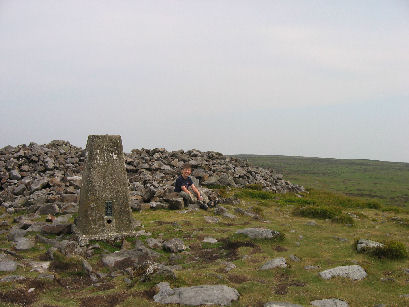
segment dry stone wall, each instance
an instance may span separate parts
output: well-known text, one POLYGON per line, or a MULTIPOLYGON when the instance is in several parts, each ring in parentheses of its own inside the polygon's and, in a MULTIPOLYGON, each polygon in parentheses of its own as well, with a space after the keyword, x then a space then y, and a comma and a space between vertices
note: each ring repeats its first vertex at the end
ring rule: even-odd
MULTIPOLYGON (((159 208, 174 204, 173 184, 179 174, 181 166, 185 163, 190 163, 193 167, 193 175, 196 179, 196 183, 203 187, 214 185, 237 187, 244 187, 250 184, 260 184, 264 190, 280 193, 293 192, 299 193, 304 191, 303 187, 284 180, 282 175, 270 170, 252 166, 247 162, 233 157, 225 156, 220 153, 211 151, 203 152, 194 149, 187 151, 167 151, 161 147, 153 149, 133 149, 130 154, 125 154, 125 161, 131 197, 132 207, 137 208, 146 207, 159 208)), ((86 150, 72 145, 66 141, 55 140, 46 145, 31 143, 29 145, 9 146, 0 149, 0 201, 9 213, 24 209, 28 209, 33 212, 39 210, 47 211, 49 208, 51 214, 76 212, 79 193, 81 185, 81 177, 86 150)), ((211 200, 218 197, 215 192, 204 188, 211 200)))

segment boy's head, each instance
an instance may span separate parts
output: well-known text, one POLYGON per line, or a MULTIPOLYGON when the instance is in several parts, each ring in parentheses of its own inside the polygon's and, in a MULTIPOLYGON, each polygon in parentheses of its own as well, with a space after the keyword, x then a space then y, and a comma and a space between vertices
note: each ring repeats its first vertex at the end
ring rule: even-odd
POLYGON ((184 178, 188 178, 186 177, 190 176, 191 172, 192 172, 192 168, 190 164, 187 163, 182 166, 181 173, 184 178))

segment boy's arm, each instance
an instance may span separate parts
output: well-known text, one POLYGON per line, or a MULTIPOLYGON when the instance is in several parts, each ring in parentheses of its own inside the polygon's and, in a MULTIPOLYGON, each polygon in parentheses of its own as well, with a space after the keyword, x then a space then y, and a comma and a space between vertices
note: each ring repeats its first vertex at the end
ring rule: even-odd
POLYGON ((202 200, 202 198, 199 191, 195 186, 193 183, 191 186, 193 191, 194 191, 197 196, 198 201, 199 200, 202 200))

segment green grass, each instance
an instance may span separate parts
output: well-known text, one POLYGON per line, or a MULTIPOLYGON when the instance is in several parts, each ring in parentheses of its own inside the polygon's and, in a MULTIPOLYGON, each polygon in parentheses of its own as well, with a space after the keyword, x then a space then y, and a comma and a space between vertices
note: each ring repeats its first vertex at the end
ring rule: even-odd
MULTIPOLYGON (((121 248, 121 241, 111 242, 97 241, 101 248, 94 251, 94 255, 87 259, 95 271, 107 273, 107 278, 99 281, 100 286, 87 282, 80 258, 71 258, 55 253, 52 267, 58 281, 50 282, 45 289, 36 289, 36 299, 32 306, 79 306, 85 299, 98 304, 115 295, 125 295, 116 306, 163 306, 153 302, 151 295, 155 293, 154 286, 161 281, 169 281, 172 288, 208 284, 224 284, 239 290, 240 300, 232 303, 232 307, 261 306, 270 301, 281 301, 301 304, 308 307, 311 300, 335 297, 344 300, 351 306, 372 306, 382 303, 392 306, 406 306, 408 301, 399 295, 407 293, 407 275, 403 268, 409 268, 409 260, 401 255, 407 254, 408 242, 407 228, 403 226, 409 219, 408 211, 385 211, 386 205, 363 198, 347 196, 340 193, 312 189, 300 198, 294 194, 277 194, 261 191, 253 187, 244 189, 222 189, 225 197, 238 197, 242 200, 238 206, 244 210, 256 212, 262 215, 263 219, 254 219, 245 215, 239 215, 233 220, 215 214, 214 209, 185 212, 176 210, 147 210, 133 213, 133 217, 142 222, 144 231, 152 233, 151 237, 165 239, 180 238, 189 248, 174 259, 172 254, 157 249, 164 264, 177 264, 181 267, 176 270, 176 279, 157 276, 142 282, 141 275, 130 276, 119 270, 119 276, 112 277, 109 270, 101 262, 101 251, 113 252, 121 248), (369 275, 363 281, 353 281, 343 278, 324 280, 317 275, 321 271, 338 266, 360 264, 369 275), (278 231, 282 234, 277 240, 253 240, 235 233, 239 228, 258 228, 262 227, 278 231), (357 253, 354 242, 360 237, 380 242, 388 242, 385 249, 375 254, 357 253), (261 272, 260 267, 267 261, 276 257, 285 257, 289 267, 261 272), (220 223, 207 223, 204 216, 218 216, 220 223), (202 242, 205 237, 213 237, 219 241, 214 244, 202 242), (229 272, 225 272, 226 262, 232 262, 236 267, 229 272), (302 260, 296 263, 290 260, 290 255, 295 255, 302 260), (125 275, 133 281, 131 287, 124 283, 125 275), (318 266, 316 270, 305 270, 306 265, 318 266), (317 222, 316 227, 306 222, 312 219, 317 222), (351 228, 346 224, 355 224, 351 228)), ((47 245, 38 243, 36 250, 20 253, 25 259, 38 261, 41 253, 45 253, 47 245)), ((6 293, 20 287, 25 292, 33 286, 28 283, 0 284, 0 293, 6 293)), ((20 274, 31 278, 37 276, 38 272, 30 272, 30 267, 21 266, 14 274, 20 274)), ((233 214, 235 205, 223 204, 233 214)), ((126 238, 129 244, 133 246, 134 238, 126 238)), ((0 272, 0 278, 10 273, 0 272)), ((12 248, 8 242, 3 247, 12 248)))
POLYGON ((342 192, 349 195, 376 199, 388 205, 394 205, 404 207, 409 207, 409 163, 397 162, 390 162, 371 160, 337 159, 286 156, 274 155, 238 155, 239 158, 246 159, 254 165, 271 168, 284 175, 287 180, 313 189, 342 192))

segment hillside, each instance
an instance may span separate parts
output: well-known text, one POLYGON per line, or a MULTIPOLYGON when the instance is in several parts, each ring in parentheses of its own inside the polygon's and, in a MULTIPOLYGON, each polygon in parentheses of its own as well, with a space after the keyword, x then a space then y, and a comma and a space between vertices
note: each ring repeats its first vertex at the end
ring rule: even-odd
POLYGON ((85 152, 63 141, 56 141, 46 145, 23 145, 1 149, 2 184, 0 212, 0 306, 23 306, 46 307, 56 306, 107 307, 203 305, 208 304, 254 307, 347 306, 404 306, 409 304, 409 270, 408 249, 409 209, 385 204, 380 201, 313 189, 306 193, 302 186, 291 183, 275 171, 252 166, 242 161, 213 152, 187 151, 168 152, 163 149, 136 149, 125 156, 130 188, 134 235, 109 241, 92 241, 85 245, 80 245, 72 231, 78 209, 77 203, 85 152), (193 162, 194 172, 201 183, 206 184, 208 194, 221 201, 215 206, 203 211, 196 205, 184 206, 166 194, 180 163, 193 162))
POLYGON ((275 155, 238 155, 237 157, 246 159, 253 164, 258 166, 275 169, 291 181, 309 188, 342 192, 349 195, 374 198, 378 199, 387 204, 409 207, 409 163, 397 162, 390 162, 371 160, 338 159, 299 157, 275 155))

